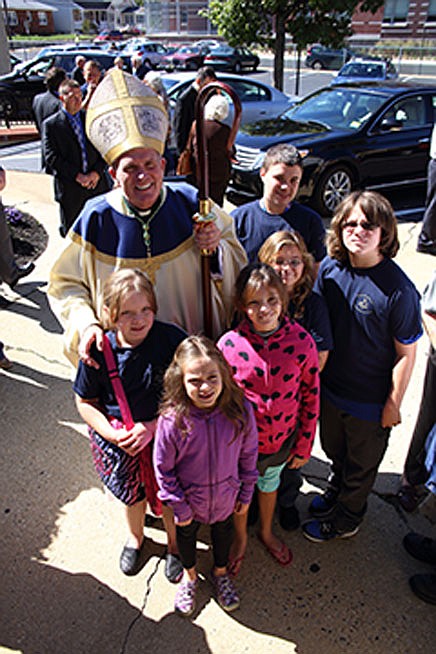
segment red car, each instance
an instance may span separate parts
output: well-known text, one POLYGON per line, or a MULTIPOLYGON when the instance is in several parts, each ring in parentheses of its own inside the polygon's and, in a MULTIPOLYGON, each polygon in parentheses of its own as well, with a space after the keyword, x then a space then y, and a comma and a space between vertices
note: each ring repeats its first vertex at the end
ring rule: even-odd
POLYGON ((94 39, 94 43, 104 42, 111 41, 122 41, 125 37, 120 30, 104 30, 94 39))
POLYGON ((211 51, 207 46, 184 45, 179 48, 170 56, 166 57, 165 66, 167 69, 192 70, 198 70, 203 64, 205 56, 211 51))

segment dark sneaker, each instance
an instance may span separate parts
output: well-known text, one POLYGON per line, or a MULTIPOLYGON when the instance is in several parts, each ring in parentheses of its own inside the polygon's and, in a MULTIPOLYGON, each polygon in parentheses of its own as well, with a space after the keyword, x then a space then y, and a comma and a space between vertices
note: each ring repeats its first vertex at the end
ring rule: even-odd
POLYGON ((323 542, 335 539, 345 539, 354 536, 359 530, 359 524, 352 525, 340 531, 338 529, 331 520, 313 520, 303 524, 303 532, 306 538, 313 542, 323 542))
POLYGON ((139 573, 146 563, 145 546, 145 538, 140 549, 124 546, 120 558, 120 568, 123 573, 128 576, 133 576, 139 573))
POLYGON ((32 262, 28 262, 22 266, 16 266, 15 273, 14 277, 10 284, 10 288, 14 288, 19 281, 23 278, 31 274, 35 268, 35 264, 32 262))
POLYGON ((317 518, 323 518, 328 516, 332 513, 336 506, 338 493, 337 491, 331 488, 327 488, 325 492, 314 497, 310 505, 309 506, 309 510, 312 515, 317 518))
POLYGON ((434 565, 436 565, 436 540, 419 534, 414 532, 410 532, 403 538, 403 544, 406 550, 411 556, 420 561, 434 565))
POLYGON ((410 586, 415 595, 424 601, 430 604, 436 605, 436 575, 430 574, 418 574, 411 577, 409 581, 410 586))
POLYGON ((181 581, 183 574, 183 566, 177 554, 167 553, 165 559, 165 565, 164 572, 167 579, 169 581, 172 583, 178 583, 181 581))
POLYGON ((300 519, 298 509, 294 506, 288 508, 279 506, 278 508, 279 518, 279 523, 282 528, 286 531, 291 531, 297 529, 300 525, 300 519))
POLYGON ((195 602, 195 598, 198 582, 199 581, 196 580, 192 581, 183 581, 178 588, 175 599, 174 608, 175 606, 175 611, 184 616, 190 616, 194 612, 196 604, 195 602))
POLYGON ((239 596, 233 583, 228 574, 220 576, 215 576, 212 572, 212 579, 215 587, 218 603, 225 611, 230 612, 238 608, 240 604, 239 596))

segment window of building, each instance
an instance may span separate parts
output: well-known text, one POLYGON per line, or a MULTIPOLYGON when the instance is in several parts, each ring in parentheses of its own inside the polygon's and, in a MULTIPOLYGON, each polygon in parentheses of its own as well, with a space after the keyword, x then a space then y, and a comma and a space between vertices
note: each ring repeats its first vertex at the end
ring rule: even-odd
POLYGON ((383 23, 391 23, 406 22, 408 14, 409 6, 409 0, 386 0, 385 5, 383 23))
POLYGON ((13 26, 18 26, 18 19, 16 11, 12 10, 8 10, 7 14, 8 18, 8 22, 9 26, 15 27, 13 26))
POLYGON ((427 16, 426 21, 429 22, 436 22, 436 0, 430 0, 427 12, 427 16))
POLYGON ((48 21, 47 14, 45 11, 38 11, 38 17, 39 25, 42 26, 46 26, 48 25, 48 21))
POLYGON ((75 22, 79 22, 83 19, 82 18, 81 10, 77 9, 73 9, 73 19, 75 22))

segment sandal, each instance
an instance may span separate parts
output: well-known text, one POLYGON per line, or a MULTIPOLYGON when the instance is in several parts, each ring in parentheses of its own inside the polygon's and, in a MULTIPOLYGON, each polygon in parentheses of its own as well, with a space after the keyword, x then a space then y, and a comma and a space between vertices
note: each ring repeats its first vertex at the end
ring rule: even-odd
POLYGON ((257 536, 259 540, 268 552, 277 563, 283 567, 286 567, 290 565, 293 559, 293 555, 291 550, 287 546, 283 541, 281 544, 280 549, 276 549, 269 546, 265 543, 259 534, 257 536))

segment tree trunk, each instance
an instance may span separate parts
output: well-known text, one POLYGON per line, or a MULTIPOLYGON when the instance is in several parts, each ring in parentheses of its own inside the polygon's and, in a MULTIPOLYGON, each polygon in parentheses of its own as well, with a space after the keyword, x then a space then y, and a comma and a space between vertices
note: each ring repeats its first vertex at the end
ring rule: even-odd
POLYGON ((276 36, 274 52, 274 85, 278 90, 283 91, 284 71, 285 34, 285 17, 280 13, 275 15, 276 32, 276 36))

